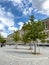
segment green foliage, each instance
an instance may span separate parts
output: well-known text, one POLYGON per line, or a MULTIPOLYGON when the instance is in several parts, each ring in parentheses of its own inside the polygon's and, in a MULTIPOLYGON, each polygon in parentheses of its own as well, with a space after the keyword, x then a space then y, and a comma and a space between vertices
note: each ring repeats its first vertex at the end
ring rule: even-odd
MULTIPOLYGON (((44 31, 45 30, 45 26, 44 22, 38 20, 37 22, 35 21, 34 20, 34 16, 30 16, 30 22, 24 24, 22 28, 22 40, 24 43, 28 43, 29 42, 34 41, 34 45, 35 43, 34 47, 34 53, 36 53, 36 46, 35 42, 38 40, 36 39, 39 39, 43 41, 41 42, 46 42, 41 39, 45 39, 46 37, 46 35, 44 31)), ((19 34, 17 33, 15 34, 14 35, 14 40, 17 42, 19 38, 19 34)))
POLYGON ((34 21, 34 16, 31 15, 30 17, 30 21, 34 22, 32 21, 34 21))
POLYGON ((28 35, 27 33, 22 36, 22 40, 25 44, 29 42, 30 40, 31 42, 31 40, 28 35))
POLYGON ((6 43, 5 37, 4 39, 0 34, 0 43, 6 43))
POLYGON ((45 37, 47 36, 45 32, 41 32, 43 33, 40 33, 38 37, 39 37, 40 40, 47 38, 45 37))
POLYGON ((2 39, 1 43, 6 43, 6 40, 4 39, 2 39))
POLYGON ((47 40, 43 39, 42 38, 41 43, 45 43, 46 41, 47 40))
POLYGON ((38 39, 45 39, 46 37, 46 35, 44 31, 45 27, 45 24, 41 21, 34 22, 36 21, 34 21, 34 17, 32 16, 30 16, 30 22, 27 23, 29 24, 25 24, 22 28, 24 29, 21 30, 25 29, 24 35, 29 36, 27 37, 31 39, 30 40, 36 41, 38 39))
POLYGON ((49 40, 47 40, 47 43, 49 43, 49 40))
POLYGON ((13 40, 16 42, 20 40, 20 38, 19 31, 15 31, 13 35, 13 40))
POLYGON ((24 44, 28 43, 28 40, 26 35, 21 36, 23 37, 22 42, 26 43, 24 44))

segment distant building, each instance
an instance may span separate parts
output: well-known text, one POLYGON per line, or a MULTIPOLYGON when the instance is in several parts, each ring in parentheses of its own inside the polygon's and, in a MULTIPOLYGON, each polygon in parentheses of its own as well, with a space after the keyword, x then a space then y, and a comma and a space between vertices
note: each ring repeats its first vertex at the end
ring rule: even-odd
POLYGON ((45 19, 43 21, 45 24, 45 33, 47 34, 47 38, 49 38, 49 18, 45 19))
POLYGON ((8 35, 6 39, 6 43, 10 45, 11 44, 15 44, 14 40, 13 42, 12 34, 8 35))

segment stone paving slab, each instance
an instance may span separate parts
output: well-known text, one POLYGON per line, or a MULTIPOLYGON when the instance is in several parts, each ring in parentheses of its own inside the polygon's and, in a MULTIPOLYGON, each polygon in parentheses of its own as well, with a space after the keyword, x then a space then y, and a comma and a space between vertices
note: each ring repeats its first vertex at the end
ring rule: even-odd
POLYGON ((49 51, 48 50, 49 50, 49 48, 40 48, 42 55, 34 55, 30 53, 32 51, 28 50, 29 47, 24 47, 24 46, 21 47, 21 46, 19 46, 20 47, 20 49, 14 49, 15 46, 6 46, 6 47, 0 48, 0 65, 49 65, 49 51), (24 47, 24 49, 22 49, 24 47), (47 51, 48 51, 48 52, 47 51), (27 53, 27 54, 26 54, 27 53))

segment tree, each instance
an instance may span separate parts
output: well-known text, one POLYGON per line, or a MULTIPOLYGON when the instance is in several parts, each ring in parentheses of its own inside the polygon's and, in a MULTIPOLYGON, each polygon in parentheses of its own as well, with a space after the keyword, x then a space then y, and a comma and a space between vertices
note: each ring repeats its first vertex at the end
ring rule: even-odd
POLYGON ((13 39, 16 43, 17 42, 20 40, 20 36, 19 31, 15 31, 13 35, 13 39))
POLYGON ((24 44, 29 43, 30 47, 29 49, 31 49, 31 40, 29 36, 27 36, 31 33, 27 33, 30 31, 31 27, 30 22, 26 23, 25 22, 22 28, 23 33, 22 38, 22 42, 23 40, 24 44))
MULTIPOLYGON (((13 39, 16 43, 20 40, 20 36, 19 31, 15 31, 13 34, 13 39)), ((16 47, 17 47, 17 46, 16 45, 16 47)))
POLYGON ((47 38, 46 37, 46 35, 44 31, 45 27, 44 22, 40 21, 40 20, 36 22, 34 21, 34 17, 32 16, 30 16, 30 23, 29 21, 27 25, 26 23, 26 31, 25 29, 26 33, 25 33, 27 37, 27 34, 29 39, 30 37, 31 42, 33 39, 34 43, 34 52, 36 55, 36 43, 37 39, 41 39, 39 40, 47 38))
POLYGON ((4 39, 0 34, 0 42, 3 47, 4 45, 4 43, 6 43, 5 37, 4 39))
POLYGON ((27 32, 26 34, 23 34, 22 39, 23 43, 24 42, 26 43, 24 44, 29 43, 30 39, 28 36, 27 32))

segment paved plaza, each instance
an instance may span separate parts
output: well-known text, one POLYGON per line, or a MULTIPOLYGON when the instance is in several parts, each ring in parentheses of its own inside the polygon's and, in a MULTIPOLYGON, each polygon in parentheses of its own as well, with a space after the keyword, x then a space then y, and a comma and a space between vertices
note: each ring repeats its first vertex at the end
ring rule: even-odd
POLYGON ((14 45, 8 46, 10 45, 6 45, 6 46, 1 48, 0 46, 0 65, 49 65, 49 47, 43 47, 37 48, 38 51, 36 52, 38 52, 40 48, 40 53, 41 54, 37 55, 32 54, 33 50, 29 50, 29 46, 24 46, 18 45, 16 50, 16 46, 14 45))

